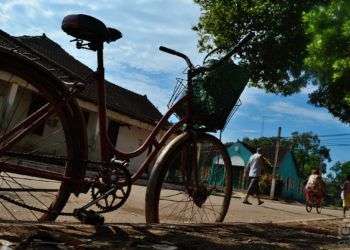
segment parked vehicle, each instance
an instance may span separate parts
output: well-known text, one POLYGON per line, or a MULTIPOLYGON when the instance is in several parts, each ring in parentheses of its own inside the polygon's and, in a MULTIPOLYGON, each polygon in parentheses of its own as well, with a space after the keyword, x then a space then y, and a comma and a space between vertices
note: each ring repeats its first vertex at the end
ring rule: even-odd
MULTIPOLYGON (((147 186, 145 210, 146 222, 157 223, 168 219, 181 222, 222 222, 228 210, 232 193, 232 172, 231 163, 225 147, 220 140, 208 133, 223 128, 247 82, 246 78, 241 75, 239 67, 230 60, 231 56, 252 38, 252 34, 247 35, 224 56, 220 59, 204 63, 204 66, 195 67, 186 55, 165 47, 160 47, 160 50, 185 60, 188 66, 186 83, 184 89, 142 145, 134 152, 123 152, 114 148, 108 137, 106 111, 106 97, 103 52, 104 44, 114 42, 122 37, 121 31, 106 27, 104 23, 97 19, 86 15, 70 15, 64 18, 62 25, 63 30, 73 37, 78 49, 86 49, 96 52, 98 66, 95 75, 96 92, 98 104, 100 161, 90 161, 88 155, 86 128, 81 111, 75 98, 84 87, 79 81, 62 83, 62 79, 47 66, 47 62, 40 60, 32 50, 7 49, 0 44, 0 64, 1 80, 20 90, 21 94, 14 100, 14 104, 1 115, 0 140, 0 167, 1 171, 0 200, 5 213, 0 215, 1 219, 16 220, 54 221, 59 215, 74 216, 84 222, 93 224, 104 223, 100 214, 116 210, 122 206, 128 198, 133 184, 156 159, 147 186), (41 145, 37 144, 27 148, 23 147, 22 141, 29 140, 32 133, 50 119, 56 119, 61 131, 52 131, 43 137, 56 136, 56 149, 63 155, 57 156, 39 154, 41 145), (227 97, 216 96, 209 90, 227 79, 223 72, 236 76, 237 83, 233 89, 225 90, 227 97), (41 97, 44 101, 32 108, 28 114, 20 114, 17 108, 27 104, 25 92, 41 97), (217 185, 212 181, 208 182, 212 166, 214 161, 220 162, 224 176, 224 182, 217 185), (83 206, 71 208, 74 204, 66 205, 71 195, 85 195, 90 192, 90 200, 83 206), (145 161, 141 164, 137 172, 131 175, 128 169, 128 161, 142 154, 147 154, 145 161), (169 186, 166 179, 170 171, 177 172, 176 182, 169 186), (169 127, 168 118, 176 113, 180 120, 169 127), (164 134, 160 133, 163 129, 167 130, 164 134)), ((66 75, 71 74, 67 68, 66 75)))

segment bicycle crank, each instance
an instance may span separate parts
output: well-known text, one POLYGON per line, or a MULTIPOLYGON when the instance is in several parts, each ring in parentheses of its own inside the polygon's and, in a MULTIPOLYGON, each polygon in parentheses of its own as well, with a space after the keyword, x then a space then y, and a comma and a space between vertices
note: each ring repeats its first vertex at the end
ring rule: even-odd
POLYGON ((117 209, 121 207, 126 201, 130 194, 131 190, 131 177, 129 172, 127 168, 127 162, 118 161, 112 158, 111 165, 104 169, 95 179, 91 188, 91 195, 93 200, 91 203, 99 209, 98 213, 103 213, 112 211, 117 209))
POLYGON ((100 214, 118 209, 125 203, 130 194, 131 190, 131 177, 129 172, 127 168, 127 163, 118 161, 112 158, 111 164, 103 167, 103 168, 95 178, 92 184, 91 188, 91 192, 92 200, 88 203, 80 208, 74 210, 73 215, 79 220, 84 223, 96 225, 103 224, 104 218, 100 214), (87 210, 93 206, 96 207, 92 210, 87 210))

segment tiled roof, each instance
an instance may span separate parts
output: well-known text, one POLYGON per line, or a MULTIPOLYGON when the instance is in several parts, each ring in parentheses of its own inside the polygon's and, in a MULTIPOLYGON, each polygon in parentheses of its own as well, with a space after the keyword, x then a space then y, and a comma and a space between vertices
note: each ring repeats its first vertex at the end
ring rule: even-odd
MULTIPOLYGON (((63 81, 79 81, 86 84, 84 91, 78 96, 82 99, 95 103, 97 103, 96 87, 91 76, 94 71, 70 55, 56 43, 43 34, 42 36, 27 36, 13 37, 0 30, 0 46, 7 47, 26 55, 30 54, 30 56, 40 58, 40 62, 54 74, 63 81)), ((161 119, 162 115, 152 103, 148 100, 146 96, 140 95, 116 85, 110 82, 106 81, 107 103, 107 108, 135 119, 152 124, 161 119)))

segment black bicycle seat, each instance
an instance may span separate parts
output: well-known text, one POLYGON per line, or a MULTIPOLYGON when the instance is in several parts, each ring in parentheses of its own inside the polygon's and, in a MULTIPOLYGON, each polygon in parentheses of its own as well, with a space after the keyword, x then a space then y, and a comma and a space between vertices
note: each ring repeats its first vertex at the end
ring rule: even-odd
POLYGON ((112 28, 107 28, 105 24, 101 21, 91 16, 83 14, 76 14, 72 15, 65 16, 62 22, 62 30, 73 37, 91 42, 112 42, 117 40, 121 38, 122 34, 119 30, 112 28))

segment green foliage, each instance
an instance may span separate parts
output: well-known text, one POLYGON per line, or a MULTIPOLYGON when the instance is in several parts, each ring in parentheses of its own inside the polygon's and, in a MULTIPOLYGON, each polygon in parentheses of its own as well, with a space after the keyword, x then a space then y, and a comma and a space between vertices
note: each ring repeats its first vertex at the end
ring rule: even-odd
POLYGON ((323 0, 282 0, 278 1, 268 0, 195 0, 195 2, 201 6, 202 12, 199 22, 194 28, 199 34, 199 46, 201 50, 208 50, 214 47, 227 47, 237 42, 250 31, 254 31, 257 35, 248 45, 243 47, 241 51, 238 55, 242 64, 246 64, 250 73, 251 79, 251 85, 265 89, 269 92, 280 93, 287 95, 297 92, 306 85, 310 75, 303 71, 303 63, 305 56, 308 40, 305 34, 302 19, 303 12, 307 11, 313 8, 314 6, 329 1, 323 0))
POLYGON ((308 55, 305 59, 305 63, 318 77, 322 84, 335 83, 345 77, 349 80, 350 62, 349 52, 350 30, 350 2, 342 0, 331 1, 331 4, 327 6, 320 6, 305 14, 303 18, 306 28, 306 33, 310 36, 311 40, 307 47, 308 55))
MULTIPOLYGON (((310 132, 303 133, 293 132, 290 137, 286 138, 281 138, 280 143, 281 147, 286 148, 290 148, 295 158, 300 174, 304 177, 308 176, 312 170, 321 166, 324 164, 324 161, 331 161, 330 154, 330 149, 324 146, 320 145, 320 141, 317 135, 310 132)), ((254 148, 260 147, 265 148, 270 148, 274 149, 276 142, 277 137, 263 137, 259 138, 243 138, 243 142, 254 148)), ((323 172, 326 171, 325 167, 322 168, 323 172)))
POLYGON ((336 117, 346 123, 350 123, 350 29, 350 0, 282 0, 278 1, 268 0, 193 0, 201 7, 202 13, 198 23, 194 28, 199 35, 199 47, 201 51, 208 50, 215 47, 226 48, 232 44, 237 42, 246 34, 251 31, 255 32, 256 37, 238 53, 240 62, 246 65, 250 74, 250 84, 273 93, 288 95, 298 92, 302 87, 312 83, 318 87, 309 97, 310 103, 326 108, 336 117))
POLYGON ((350 162, 340 163, 341 162, 336 162, 330 169, 330 173, 327 175, 326 184, 327 193, 330 195, 334 204, 340 205, 341 203, 340 197, 341 187, 345 181, 346 177, 346 176, 350 174, 350 162))
POLYGON ((343 121, 349 123, 350 121, 350 88, 349 84, 350 76, 350 4, 349 0, 334 0, 329 5, 317 7, 309 12, 304 14, 303 19, 306 28, 306 32, 311 40, 307 48, 308 53, 305 62, 307 69, 315 75, 320 85, 319 89, 310 96, 310 101, 316 105, 328 108, 332 114, 338 117, 343 121))
POLYGON ((327 176, 328 179, 337 184, 340 185, 345 182, 347 174, 348 175, 350 175, 350 162, 340 163, 341 162, 337 162, 330 168, 330 172, 327 176))

